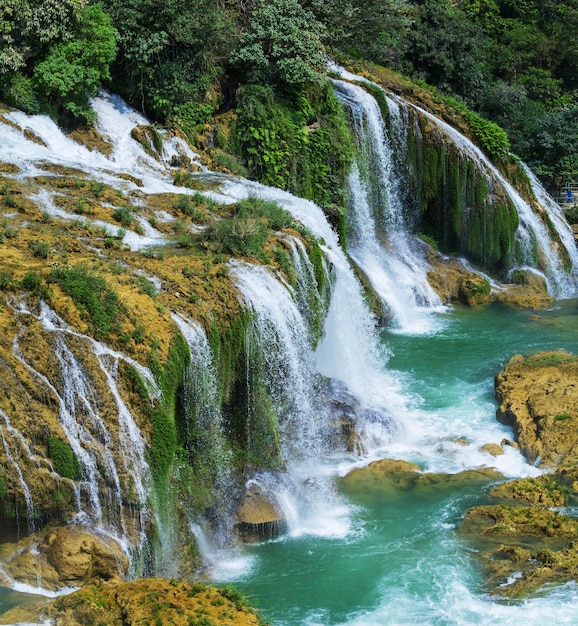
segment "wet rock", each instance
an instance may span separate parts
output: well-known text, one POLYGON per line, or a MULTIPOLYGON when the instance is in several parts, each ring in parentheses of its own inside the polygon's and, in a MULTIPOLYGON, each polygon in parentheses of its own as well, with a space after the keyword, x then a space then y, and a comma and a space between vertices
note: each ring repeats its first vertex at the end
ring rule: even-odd
POLYGON ((511 597, 522 597, 547 584, 559 584, 575 579, 578 574, 578 520, 540 507, 512 507, 496 505, 475 507, 468 511, 460 527, 460 534, 470 540, 476 549, 488 584, 493 594, 511 597))
POLYGON ((393 493, 401 491, 433 489, 448 489, 452 490, 478 484, 485 484, 499 479, 502 475, 493 468, 480 468, 473 470, 468 470, 454 474, 447 474, 423 473, 418 465, 406 461, 391 459, 384 459, 370 463, 367 467, 354 469, 342 479, 341 484, 343 489, 350 495, 374 496, 381 497, 393 493))
POLYGON ((504 369, 495 379, 496 394, 499 404, 497 420, 513 427, 515 439, 524 455, 532 462, 544 467, 575 467, 578 463, 578 364, 578 358, 561 351, 539 353, 526 359, 520 355, 513 356, 504 369))
POLYGON ((119 580, 124 578, 128 571, 128 559, 117 542, 108 537, 98 535, 89 529, 84 527, 68 526, 30 536, 18 543, 6 543, 0 545, 0 559, 6 579, 1 582, 9 586, 15 582, 21 583, 50 590, 57 590, 67 587, 81 586, 92 580, 119 580))
POLYGON ((460 301, 470 306, 476 306, 490 301, 491 297, 491 286, 486 278, 477 274, 468 274, 461 277, 458 286, 458 296, 460 301))
POLYGON ((497 444, 489 443, 480 447, 480 451, 487 453, 494 457, 500 456, 505 454, 504 448, 497 444))
POLYGON ((492 488, 489 493, 493 497, 503 501, 546 507, 548 508, 566 506, 568 499, 568 491, 559 478, 555 475, 545 475, 535 478, 524 478, 506 482, 492 488))
POLYGON ((270 539, 280 535, 286 530, 286 522, 282 511, 271 495, 265 493, 255 484, 245 494, 237 513, 237 522, 236 526, 242 539, 247 542, 270 539))

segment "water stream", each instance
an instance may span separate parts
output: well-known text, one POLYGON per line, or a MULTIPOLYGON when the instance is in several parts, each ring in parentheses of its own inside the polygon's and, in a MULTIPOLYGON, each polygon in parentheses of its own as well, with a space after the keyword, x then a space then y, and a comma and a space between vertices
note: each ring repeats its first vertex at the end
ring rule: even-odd
MULTIPOLYGON (((248 479, 274 494, 286 517, 288 533, 279 539, 228 551, 195 519, 188 526, 205 550, 209 578, 217 582, 235 582, 258 601, 275 626, 379 626, 389 624, 541 624, 545 615, 562 623, 572 623, 578 589, 573 583, 511 606, 488 599, 473 557, 456 537, 455 528, 466 507, 484 500, 484 490, 468 488, 395 492, 376 499, 365 494, 340 492, 338 479, 353 468, 384 456, 418 463, 424 471, 454 473, 483 465, 493 465, 506 476, 537 475, 513 447, 496 460, 479 448, 512 436, 510 430, 495 421, 492 379, 512 353, 548 348, 578 349, 575 301, 561 301, 538 317, 496 305, 470 310, 444 308, 425 280, 428 268, 403 209, 404 186, 394 174, 395 146, 403 145, 404 104, 392 97, 390 107, 397 121, 392 136, 386 135, 376 101, 359 87, 339 81, 340 96, 350 109, 360 138, 357 162, 351 173, 351 256, 382 298, 394 324, 378 333, 355 273, 320 208, 286 192, 228 176, 205 172, 199 175, 220 184, 218 191, 206 193, 228 203, 253 195, 278 202, 318 237, 325 255, 331 294, 321 341, 315 347, 306 305, 316 278, 300 241, 288 239, 298 276, 294 291, 279 276, 260 266, 232 261, 229 268, 243 304, 255 314, 248 345, 260 343, 267 367, 267 390, 280 409, 281 454, 288 471, 255 474, 248 479), (331 450, 323 441, 328 416, 319 396, 320 382, 329 379, 357 403, 358 454, 331 450)), ((81 464, 83 473, 77 498, 79 515, 140 547, 151 512, 151 477, 144 450, 144 440, 116 385, 118 361, 125 359, 148 383, 151 394, 158 394, 149 370, 90 338, 75 332, 44 305, 37 314, 23 308, 17 313, 33 317, 53 339, 61 382, 51 381, 28 363, 15 342, 14 355, 58 401, 60 424, 81 464), (95 360, 118 419, 118 433, 104 429, 93 391, 84 376, 78 344, 95 360), (138 510, 127 520, 121 488, 128 475, 138 510), (98 477, 98 466, 106 468, 108 484, 98 477), (113 438, 118 455, 111 455, 108 445, 113 438)), ((43 159, 79 168, 118 188, 135 188, 120 175, 128 169, 143 180, 142 193, 175 192, 167 165, 148 156, 130 136, 131 129, 147 121, 113 96, 104 95, 94 101, 101 131, 111 135, 114 149, 110 158, 90 152, 65 138, 47 118, 9 114, 11 120, 41 136, 44 146, 26 140, 19 131, 0 123, 3 158, 21 167, 20 177, 43 173, 43 159)), ((194 367, 184 375, 192 406, 202 396, 206 410, 189 417, 211 434, 214 453, 227 457, 218 435, 222 419, 209 388, 215 385, 212 358, 205 335, 193 320, 172 316, 188 343, 194 367)), ((543 244, 552 292, 567 296, 576 291, 575 275, 562 273, 559 250, 550 247, 549 238, 543 244)), ((22 444, 7 418, 0 414, 0 443, 13 463, 22 444)), ((544 226, 527 205, 520 204, 522 240, 530 229, 539 241, 544 226)), ((124 241, 134 249, 162 241, 161 234, 152 231, 138 241, 124 241)), ((165 145, 164 158, 187 152, 176 140, 165 145)), ((478 159, 483 159, 460 135, 457 139, 478 159)), ((56 210, 49 197, 36 197, 49 210, 56 210)), ((570 247, 563 220, 561 246, 570 247)), ((567 250, 573 266, 578 267, 578 255, 567 250)), ((11 601, 0 589, 0 603, 11 601)))
MULTIPOLYGON (((221 562, 213 574, 217 581, 233 577, 236 585, 255 599, 275 626, 378 626, 408 624, 443 625, 543 624, 546 618, 562 624, 575 624, 575 604, 578 599, 578 587, 573 583, 541 592, 531 599, 507 603, 492 599, 486 592, 475 556, 455 532, 465 508, 485 502, 485 487, 438 488, 391 491, 378 497, 365 493, 341 493, 340 526, 329 510, 317 523, 321 531, 288 535, 278 540, 247 547, 230 556, 236 570, 221 562)), ((495 459, 478 449, 484 444, 512 437, 511 430, 496 421, 492 379, 514 352, 529 354, 541 349, 578 350, 577 301, 560 301, 548 312, 517 311, 499 305, 441 313, 444 330, 426 335, 410 336, 383 330, 380 338, 389 351, 388 369, 402 381, 409 397, 405 409, 395 416, 405 427, 389 443, 374 451, 376 457, 399 458, 418 463, 425 471, 452 472, 483 465, 496 467, 506 476, 536 475, 539 471, 528 465, 514 449, 495 459)), ((320 471, 332 474, 339 485, 339 477, 360 463, 360 459, 339 457, 320 462, 320 471)))

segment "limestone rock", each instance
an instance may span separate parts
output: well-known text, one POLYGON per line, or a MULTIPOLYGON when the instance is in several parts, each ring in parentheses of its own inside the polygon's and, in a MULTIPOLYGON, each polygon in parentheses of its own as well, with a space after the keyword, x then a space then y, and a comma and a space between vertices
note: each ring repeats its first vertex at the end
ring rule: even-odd
POLYGON ((512 357, 501 374, 495 378, 496 394, 499 404, 497 420, 513 427, 515 439, 524 455, 533 463, 537 462, 543 467, 574 467, 578 458, 578 358, 563 352, 544 352, 525 359, 519 355, 512 357))
POLYGON ((286 525, 283 513, 271 495, 265 493, 257 486, 252 486, 246 493, 237 512, 237 526, 243 541, 252 541, 272 538, 284 532, 286 525))
POLYGON ((468 511, 460 527, 460 533, 472 542, 480 559, 488 583, 492 588, 492 594, 516 598, 525 596, 548 583, 560 584, 577 578, 578 572, 578 520, 540 507, 511 507, 498 505, 474 507, 468 511))
POLYGON ((119 580, 126 576, 128 569, 128 558, 122 551, 120 545, 108 537, 97 535, 88 528, 69 526, 30 536, 18 543, 6 543, 0 545, 0 557, 6 577, 2 582, 9 585, 14 581, 35 587, 40 586, 49 590, 57 590, 66 587, 81 586, 92 580, 119 580))
POLYGON ((123 578, 128 569, 128 558, 120 549, 119 545, 107 537, 97 537, 86 529, 75 527, 63 527, 50 532, 45 536, 44 541, 40 548, 40 552, 46 554, 47 561, 58 572, 60 580, 72 585, 82 584, 86 581, 97 578, 106 580, 123 578))
POLYGON ((487 279, 480 275, 471 273, 461 277, 458 287, 458 293, 460 301, 470 306, 476 306, 490 301, 491 297, 491 287, 487 279))
POLYGON ((505 454, 504 449, 500 445, 492 443, 488 443, 480 447, 480 452, 485 452, 494 457, 500 456, 505 454))
MULTIPOLYGON (((220 590, 203 585, 156 579, 142 579, 130 582, 88 586, 81 590, 37 607, 35 621, 49 619, 54 626, 94 626, 101 623, 110 626, 135 626, 145 624, 171 624, 175 626, 187 626, 191 624, 212 624, 221 623, 233 626, 257 626, 262 623, 256 613, 247 607, 244 598, 234 591, 220 590)), ((15 623, 20 614, 15 611, 0 617, 0 623, 15 623), (12 622, 2 621, 12 618, 12 622)), ((34 621, 28 612, 26 619, 34 621)))
POLYGON ((367 496, 382 497, 400 491, 427 489, 458 489, 468 485, 487 483, 499 479, 502 475, 492 468, 480 468, 473 470, 468 470, 454 474, 423 473, 418 465, 406 461, 390 459, 384 459, 370 463, 367 467, 354 469, 341 480, 342 488, 349 494, 355 496, 367 496))

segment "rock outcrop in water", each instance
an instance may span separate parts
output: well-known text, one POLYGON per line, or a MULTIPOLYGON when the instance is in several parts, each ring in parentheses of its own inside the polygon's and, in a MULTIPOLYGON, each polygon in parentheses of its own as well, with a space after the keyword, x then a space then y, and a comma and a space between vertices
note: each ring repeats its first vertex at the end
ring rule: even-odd
POLYGON ((578 358, 565 352, 557 351, 539 353, 527 358, 520 355, 514 355, 496 379, 496 395, 500 404, 496 415, 500 421, 513 427, 515 439, 528 460, 555 471, 535 478, 523 478, 497 485, 489 491, 490 497, 501 504, 474 507, 467 512, 459 532, 477 547, 487 582, 494 594, 516 598, 530 594, 547 584, 560 584, 578 577, 578 521, 556 510, 578 502, 578 358))
POLYGON ((145 624, 158 624, 180 626, 189 626, 193 624, 218 624, 233 626, 258 626, 263 623, 259 615, 249 607, 245 598, 238 592, 230 588, 220 590, 200 584, 191 585, 181 582, 156 579, 142 579, 126 583, 87 586, 81 590, 24 612, 16 609, 0 617, 0 625, 20 622, 24 619, 50 619, 53 626, 135 626, 145 624))

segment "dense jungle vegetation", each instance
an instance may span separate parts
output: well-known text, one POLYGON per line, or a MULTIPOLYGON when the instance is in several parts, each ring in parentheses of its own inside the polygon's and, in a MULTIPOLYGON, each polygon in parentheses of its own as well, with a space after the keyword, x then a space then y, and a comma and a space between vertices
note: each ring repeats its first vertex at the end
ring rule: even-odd
POLYGON ((158 123, 179 125, 196 142, 204 125, 212 121, 211 146, 216 164, 315 199, 329 211, 340 212, 340 185, 330 184, 346 170, 350 157, 343 116, 324 75, 326 54, 338 60, 367 59, 429 85, 505 129, 512 150, 538 173, 553 194, 566 182, 578 178, 578 0, 236 0, 101 0, 0 0, 0 99, 30 113, 47 112, 69 127, 94 121, 87 100, 102 86, 115 90, 158 123), (236 112, 226 123, 216 122, 230 111, 236 112))

